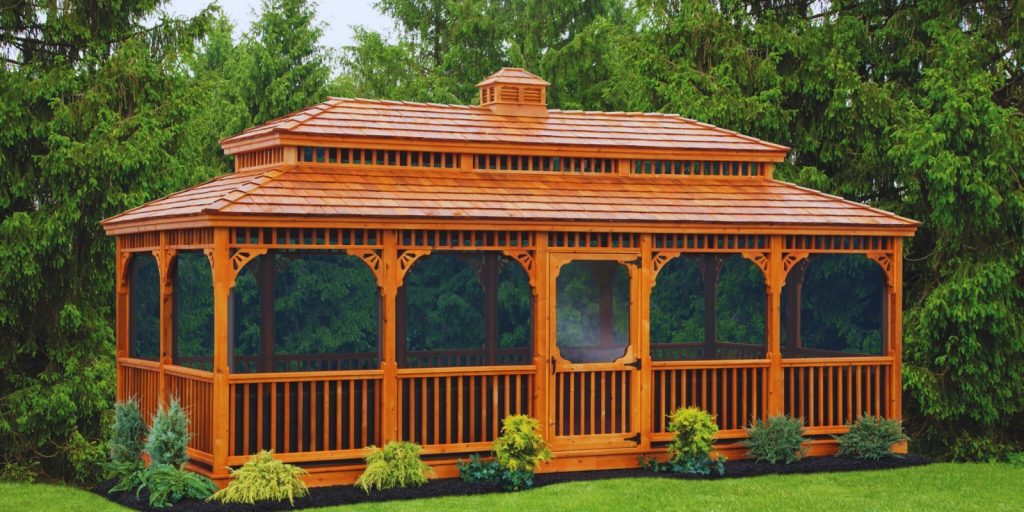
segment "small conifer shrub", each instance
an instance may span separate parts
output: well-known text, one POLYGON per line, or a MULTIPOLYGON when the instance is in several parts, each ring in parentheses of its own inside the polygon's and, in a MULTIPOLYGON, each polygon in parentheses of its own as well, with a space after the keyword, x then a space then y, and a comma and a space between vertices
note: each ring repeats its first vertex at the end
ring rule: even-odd
POLYGON ((145 450, 154 465, 164 464, 179 468, 187 462, 186 450, 190 439, 187 416, 176 399, 172 399, 168 407, 161 407, 156 414, 145 446, 145 450))
POLYGON ((367 466, 363 473, 357 480, 355 485, 368 493, 372 490, 377 491, 399 487, 421 486, 426 483, 432 472, 431 468, 420 459, 421 445, 409 442, 389 442, 383 449, 371 446, 370 452, 366 457, 367 466))
POLYGON ((263 501, 282 501, 286 499, 293 505, 295 497, 302 497, 308 495, 308 489, 301 477, 308 473, 297 466, 284 463, 274 458, 272 452, 261 451, 251 456, 243 466, 236 470, 230 470, 233 480, 224 488, 214 494, 210 499, 227 503, 253 504, 263 501))
POLYGON ((110 462, 108 469, 115 477, 122 477, 141 468, 143 464, 141 458, 148 429, 143 420, 138 404, 134 399, 115 404, 115 417, 108 445, 110 453, 110 462))
POLYGON ((770 416, 767 421, 757 420, 747 429, 748 439, 743 441, 743 445, 748 448, 750 457, 756 461, 774 463, 781 462, 790 463, 802 458, 805 452, 803 444, 803 419, 794 418, 787 416, 770 416))
POLYGON ((892 447, 895 443, 908 440, 903 432, 901 421, 865 415, 849 426, 848 433, 835 437, 839 446, 838 455, 847 455, 861 459, 876 460, 893 455, 892 447))

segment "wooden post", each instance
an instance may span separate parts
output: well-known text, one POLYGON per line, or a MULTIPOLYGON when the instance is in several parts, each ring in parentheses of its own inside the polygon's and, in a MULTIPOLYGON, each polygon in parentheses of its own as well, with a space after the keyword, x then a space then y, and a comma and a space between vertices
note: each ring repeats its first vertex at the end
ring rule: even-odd
POLYGON ((781 364, 781 329, 780 325, 781 315, 781 292, 783 288, 785 277, 782 260, 783 237, 779 235, 772 235, 770 241, 770 248, 767 281, 766 314, 767 353, 769 361, 767 384, 768 399, 767 404, 767 416, 777 416, 784 414, 783 399, 783 370, 781 364))
POLYGON ((228 477, 227 464, 230 434, 229 429, 229 392, 228 330, 229 316, 229 296, 232 283, 232 277, 229 246, 229 228, 214 228, 212 255, 212 265, 214 304, 214 337, 212 410, 212 438, 213 442, 211 471, 214 479, 222 481, 228 477))
POLYGON ((396 351, 396 314, 397 292, 400 285, 400 276, 397 246, 398 239, 396 230, 384 230, 382 257, 384 271, 381 285, 383 330, 381 340, 381 368, 383 372, 381 407, 382 411, 381 426, 381 444, 400 440, 398 401, 398 389, 396 351))
POLYGON ((893 238, 892 268, 892 286, 890 314, 888 315, 890 332, 888 347, 890 354, 893 358, 893 363, 891 380, 890 411, 892 419, 902 420, 902 346, 903 272, 903 238, 893 238))
POLYGON ((550 285, 550 265, 548 249, 548 233, 539 231, 534 233, 535 247, 533 274, 534 287, 532 291, 534 295, 533 322, 535 380, 533 394, 533 414, 540 424, 543 437, 549 442, 553 441, 554 433, 553 415, 549 415, 549 393, 551 373, 549 364, 550 352, 550 332, 553 327, 549 314, 549 302, 554 289, 550 285))
POLYGON ((115 290, 116 340, 116 394, 117 400, 122 401, 127 399, 123 373, 120 368, 120 360, 128 356, 129 303, 128 284, 125 278, 127 270, 126 266, 128 262, 127 255, 123 247, 124 243, 122 237, 116 237, 116 286, 115 290))
POLYGON ((159 344, 159 390, 158 403, 162 405, 168 403, 168 395, 166 387, 166 381, 165 366, 172 364, 171 355, 171 348, 173 340, 173 281, 171 273, 173 253, 168 247, 168 236, 166 231, 160 231, 160 246, 157 259, 160 286, 159 291, 160 295, 159 312, 160 317, 159 344))
MULTIPOLYGON (((639 332, 637 351, 637 356, 641 363, 639 391, 640 400, 639 404, 640 416, 639 432, 641 441, 638 448, 642 450, 650 449, 654 426, 653 409, 653 380, 652 362, 650 346, 650 311, 651 293, 654 285, 653 240, 651 234, 643 234, 640 239, 641 265, 639 277, 640 281, 638 304, 639 332)), ((656 420, 661 422, 661 417, 656 420)))

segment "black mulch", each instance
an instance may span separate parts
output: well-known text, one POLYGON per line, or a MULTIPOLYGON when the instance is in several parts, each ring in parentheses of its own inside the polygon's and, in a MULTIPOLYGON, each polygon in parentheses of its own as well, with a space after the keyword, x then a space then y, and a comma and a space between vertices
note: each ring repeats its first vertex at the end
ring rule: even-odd
MULTIPOLYGON (((243 505, 227 505, 190 500, 181 501, 170 509, 153 509, 149 507, 146 494, 141 494, 137 499, 134 492, 111 494, 106 493, 115 482, 106 482, 95 488, 94 492, 124 506, 140 511, 163 510, 194 512, 274 511, 348 504, 449 496, 484 494, 504 491, 495 486, 466 483, 457 478, 432 480, 422 487, 395 489, 367 494, 352 485, 311 488, 309 496, 296 500, 294 509, 287 501, 262 503, 255 506, 243 505)), ((654 473, 640 469, 630 469, 540 474, 535 476, 535 486, 540 487, 558 483, 619 478, 665 478, 698 479, 739 478, 775 474, 797 474, 888 469, 924 465, 932 462, 926 457, 915 454, 872 461, 861 460, 845 457, 811 457, 789 464, 774 464, 760 463, 744 460, 725 462, 726 475, 719 477, 654 473)))

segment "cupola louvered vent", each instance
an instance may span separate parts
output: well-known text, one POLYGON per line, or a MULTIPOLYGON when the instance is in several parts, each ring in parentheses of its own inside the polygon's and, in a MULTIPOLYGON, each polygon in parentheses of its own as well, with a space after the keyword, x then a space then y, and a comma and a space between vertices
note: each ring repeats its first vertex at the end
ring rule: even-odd
POLYGON ((546 97, 546 90, 549 84, 542 79, 520 68, 503 68, 478 84, 480 91, 480 104, 489 108, 496 113, 504 115, 539 117, 547 116, 546 97))

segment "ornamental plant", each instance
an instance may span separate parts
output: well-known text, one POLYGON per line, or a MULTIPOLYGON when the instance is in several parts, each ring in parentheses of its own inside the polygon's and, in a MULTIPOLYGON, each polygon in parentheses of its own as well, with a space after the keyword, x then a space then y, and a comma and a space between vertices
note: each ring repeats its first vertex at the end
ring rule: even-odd
POLYGON ((382 449, 371 445, 370 452, 366 457, 367 466, 363 473, 354 484, 369 494, 372 489, 377 491, 399 487, 421 486, 426 483, 433 470, 420 459, 421 445, 409 442, 390 442, 382 449))
POLYGON ((284 463, 274 458, 272 452, 264 450, 252 455, 244 465, 236 470, 231 470, 232 480, 225 488, 213 494, 209 499, 227 503, 242 503, 251 505, 261 501, 282 501, 286 498, 294 507, 294 498, 308 495, 308 489, 301 477, 307 474, 304 470, 296 466, 284 463))
POLYGON ((720 475, 724 474, 724 458, 720 457, 713 459, 710 455, 718 428, 714 416, 696 407, 678 408, 668 417, 668 431, 675 434, 668 446, 669 459, 663 463, 656 460, 641 457, 641 467, 657 472, 668 472, 707 475, 714 472, 720 475))
POLYGON ((190 439, 187 416, 177 400, 172 398, 168 407, 161 406, 154 418, 145 446, 145 450, 154 465, 166 464, 180 469, 187 461, 186 450, 190 439))
POLYGON ((788 464, 802 458, 805 452, 803 445, 803 419, 786 416, 774 416, 765 421, 758 419, 747 429, 748 438, 741 443, 748 448, 750 457, 759 462, 768 462, 773 464, 781 461, 788 464))
POLYGON ((909 439, 903 432, 901 421, 865 415, 849 426, 848 433, 835 437, 839 446, 838 455, 847 455, 861 459, 876 460, 893 455, 892 446, 898 442, 905 441, 909 439))
POLYGON ((538 465, 542 462, 551 461, 552 453, 539 433, 539 424, 536 419, 523 415, 510 415, 503 420, 501 434, 493 446, 496 461, 508 471, 533 473, 538 465))
POLYGON ((138 403, 133 399, 115 404, 115 419, 108 445, 110 452, 110 463, 109 468, 114 475, 121 477, 138 469, 143 465, 141 457, 144 447, 144 443, 148 430, 143 420, 138 403))
POLYGON ((184 499, 204 500, 210 497, 217 489, 215 484, 207 478, 192 472, 173 466, 165 464, 154 464, 147 468, 140 469, 123 478, 117 485, 110 489, 110 493, 134 490, 138 498, 144 489, 149 492, 149 506, 156 508, 168 507, 184 499))

